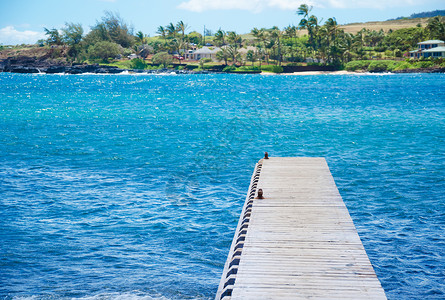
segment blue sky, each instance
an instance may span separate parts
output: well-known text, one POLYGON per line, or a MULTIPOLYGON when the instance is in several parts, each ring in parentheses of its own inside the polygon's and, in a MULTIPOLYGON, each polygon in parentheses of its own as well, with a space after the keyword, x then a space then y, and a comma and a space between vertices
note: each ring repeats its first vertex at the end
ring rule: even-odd
POLYGON ((189 25, 189 32, 194 30, 202 32, 204 26, 214 31, 220 28, 227 31, 235 31, 239 33, 247 33, 254 27, 264 27, 268 28, 276 25, 281 28, 291 24, 298 24, 300 18, 294 13, 300 4, 306 3, 314 7, 312 13, 325 20, 330 17, 335 17, 340 24, 370 21, 381 21, 401 16, 408 16, 414 13, 439 9, 445 9, 445 0, 425 0, 421 1, 409 0, 312 0, 308 1, 292 0, 68 0, 0 0, 0 44, 6 45, 10 44, 35 43, 39 38, 44 38, 43 27, 61 29, 66 22, 81 23, 86 31, 102 17, 105 10, 119 13, 122 18, 133 26, 136 31, 141 31, 152 36, 156 34, 156 28, 160 25, 165 25, 171 22, 175 23, 181 20, 189 25))

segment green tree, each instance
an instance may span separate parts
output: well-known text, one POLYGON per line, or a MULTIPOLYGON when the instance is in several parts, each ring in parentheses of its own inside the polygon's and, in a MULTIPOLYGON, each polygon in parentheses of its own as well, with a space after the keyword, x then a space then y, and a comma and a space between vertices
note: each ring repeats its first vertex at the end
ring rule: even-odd
POLYGON ((229 44, 236 48, 241 48, 242 44, 242 40, 241 36, 236 33, 237 32, 231 31, 229 32, 228 33, 227 40, 229 44))
MULTIPOLYGON (((258 44, 259 45, 262 52, 262 54, 266 54, 266 48, 267 41, 269 36, 267 31, 263 28, 259 29, 257 28, 253 28, 251 31, 252 34, 255 38, 255 40, 258 44)), ((265 56, 267 61, 268 62, 269 57, 268 55, 265 56)), ((264 55, 260 56, 263 57, 264 55)))
POLYGON ((278 63, 278 65, 281 65, 283 54, 281 43, 281 39, 283 34, 279 28, 275 26, 271 29, 270 35, 272 40, 274 44, 272 48, 273 48, 275 53, 275 48, 277 51, 276 56, 278 63))
POLYGON ((320 46, 320 42, 321 38, 318 36, 318 32, 320 28, 318 19, 317 17, 313 15, 309 16, 309 14, 312 10, 312 6, 310 7, 306 4, 301 4, 297 11, 297 14, 303 16, 301 20, 300 19, 299 28, 301 29, 305 29, 308 31, 309 39, 309 45, 314 51, 320 46))
POLYGON ((114 58, 118 55, 122 53, 122 48, 119 44, 112 42, 106 41, 102 41, 93 45, 88 48, 88 54, 90 58, 95 59, 100 59, 104 62, 108 62, 109 58, 114 58))
POLYGON ((220 61, 224 61, 226 66, 227 64, 228 66, 228 60, 231 56, 231 55, 227 48, 229 48, 226 46, 222 48, 221 49, 221 50, 216 53, 216 58, 220 61))
POLYGON ((172 63, 173 59, 171 55, 166 52, 161 52, 157 53, 153 56, 152 61, 154 64, 158 64, 164 66, 162 67, 167 68, 170 63, 172 63))
POLYGON ((131 60, 131 68, 136 69, 145 69, 147 67, 147 63, 143 60, 139 58, 136 58, 131 60))
POLYGON ((297 41, 298 37, 297 28, 294 26, 289 26, 285 28, 284 29, 283 38, 287 39, 288 40, 283 42, 287 45, 289 49, 288 50, 290 51, 288 51, 291 57, 291 60, 294 62, 298 47, 297 46, 297 41))
POLYGON ((156 32, 158 34, 162 37, 161 38, 165 39, 167 34, 167 29, 166 31, 165 27, 161 26, 159 26, 156 32))
POLYGON ((425 28, 429 33, 429 37, 430 39, 434 39, 445 40, 445 20, 441 22, 440 16, 435 16, 437 17, 430 18, 426 27, 425 28))
POLYGON ((90 31, 85 38, 85 43, 88 45, 92 45, 98 42, 103 41, 107 41, 116 43, 120 45, 125 48, 131 48, 135 44, 136 40, 133 34, 133 29, 128 25, 125 22, 119 15, 108 11, 106 11, 104 16, 101 22, 97 22, 95 26, 92 27, 90 31))
POLYGON ((176 25, 176 31, 181 33, 182 38, 184 39, 185 37, 185 32, 188 28, 188 25, 183 22, 184 21, 179 21, 176 25))
POLYGON ((189 42, 192 43, 196 44, 200 44, 202 40, 202 36, 199 32, 195 31, 192 31, 194 32, 190 32, 187 36, 189 42))
POLYGON ((216 45, 217 46, 221 47, 221 46, 225 45, 226 34, 225 30, 224 32, 221 28, 215 33, 214 37, 214 41, 216 45))
POLYGON ((176 33, 177 35, 177 30, 176 26, 172 23, 171 23, 166 26, 167 36, 171 38, 175 37, 176 33))
POLYGON ((252 50, 248 50, 246 55, 246 59, 250 62, 252 63, 252 67, 254 66, 254 62, 257 60, 257 56, 255 52, 252 50))
POLYGON ((63 39, 67 44, 73 46, 71 45, 79 44, 82 40, 84 31, 81 24, 79 23, 65 23, 65 27, 63 28, 62 29, 63 35, 63 39))
POLYGON ((235 65, 241 58, 241 54, 239 52, 237 47, 233 45, 230 45, 226 47, 228 53, 230 58, 232 59, 233 65, 235 65))
POLYGON ((399 49, 403 51, 406 51, 416 47, 418 43, 422 41, 425 37, 425 33, 423 29, 418 27, 413 27, 409 28, 405 28, 397 30, 387 34, 383 41, 391 50, 399 49))
POLYGON ((81 43, 83 36, 83 32, 84 32, 81 24, 79 23, 65 23, 65 27, 63 28, 62 29, 63 35, 63 39, 68 46, 70 47, 68 51, 68 55, 76 59, 82 50, 81 43))
POLYGON ((138 31, 135 36, 137 40, 138 44, 143 45, 145 40, 145 36, 142 31, 138 31))
POLYGON ((180 37, 172 39, 171 44, 172 49, 178 54, 178 60, 179 64, 181 64, 180 55, 184 55, 183 54, 184 49, 187 47, 187 44, 182 37, 180 37))
POLYGON ((48 37, 46 41, 47 45, 51 45, 49 46, 56 45, 62 45, 63 43, 63 41, 61 36, 58 30, 54 28, 50 30, 46 28, 44 28, 45 33, 48 37))

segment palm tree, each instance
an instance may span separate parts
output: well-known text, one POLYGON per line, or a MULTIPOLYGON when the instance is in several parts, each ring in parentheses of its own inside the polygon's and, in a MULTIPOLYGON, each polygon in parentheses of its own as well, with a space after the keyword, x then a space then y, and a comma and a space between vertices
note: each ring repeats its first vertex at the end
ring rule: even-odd
POLYGON ((237 47, 233 45, 230 45, 226 47, 228 53, 230 58, 232 59, 233 65, 235 65, 241 57, 240 53, 238 51, 237 47))
POLYGON ((282 33, 280 29, 277 27, 275 25, 272 29, 270 34, 272 39, 273 39, 278 52, 277 54, 278 58, 278 65, 281 65, 282 58, 282 54, 281 41, 282 33))
POLYGON ((301 4, 296 13, 299 15, 303 15, 303 19, 307 19, 308 16, 313 7, 312 6, 310 7, 306 4, 301 4))
POLYGON ((429 32, 429 36, 432 40, 433 39, 445 40, 445 21, 443 22, 442 23, 438 15, 437 17, 430 18, 426 27, 424 28, 429 32))
POLYGON ((268 33, 264 28, 259 29, 257 28, 253 28, 251 32, 256 39, 256 40, 261 46, 263 56, 265 54, 267 62, 268 64, 269 57, 266 52, 265 49, 269 47, 267 47, 267 42, 269 38, 269 34, 268 33))
POLYGON ((215 36, 214 42, 218 43, 217 44, 217 46, 221 46, 225 45, 226 32, 220 29, 215 33, 214 37, 215 36))
POLYGON ((259 65, 261 69, 261 64, 264 57, 264 49, 260 46, 262 45, 257 45, 256 50, 256 55, 259 61, 259 65))
POLYGON ((265 46, 265 42, 267 38, 265 29, 263 28, 259 29, 257 28, 253 28, 251 31, 252 35, 255 37, 257 42, 260 43, 260 41, 263 45, 264 48, 265 46))
POLYGON ((182 38, 175 38, 173 39, 172 40, 171 45, 172 49, 178 54, 177 58, 178 57, 179 64, 181 64, 180 56, 183 55, 179 52, 185 48, 186 44, 182 38))
POLYGON ((242 44, 242 39, 240 35, 236 34, 236 32, 232 31, 230 32, 228 32, 228 36, 227 39, 230 45, 232 45, 236 50, 239 46, 240 49, 242 44))
POLYGON ((251 31, 252 34, 255 38, 257 42, 261 41, 260 35, 261 36, 263 32, 259 29, 255 27, 255 29, 254 27, 251 31))
POLYGON ((176 35, 177 31, 177 30, 176 26, 172 23, 170 23, 170 24, 166 26, 166 29, 168 37, 174 37, 176 35))
POLYGON ((329 18, 325 23, 327 38, 330 45, 331 41, 335 47, 336 42, 336 38, 338 29, 338 25, 335 18, 329 18))
POLYGON ((319 22, 317 17, 313 15, 311 15, 307 21, 307 23, 306 27, 308 31, 309 35, 309 43, 315 51, 317 47, 317 41, 318 43, 318 47, 320 47, 321 42, 321 38, 318 34, 320 29, 319 22))
POLYGON ((185 31, 188 29, 188 25, 183 22, 184 21, 179 21, 176 26, 176 28, 177 32, 181 32, 182 36, 183 39, 185 35, 185 31))
POLYGON ((142 31, 138 31, 136 34, 136 38, 141 45, 144 44, 144 35, 142 31))
POLYGON ((230 51, 229 53, 228 47, 222 47, 221 50, 216 53, 216 57, 219 61, 223 61, 224 60, 226 66, 228 64, 228 60, 231 56, 230 51))
POLYGON ((160 34, 163 39, 167 38, 166 37, 166 33, 167 33, 166 29, 162 26, 159 26, 156 32, 156 33, 160 34))
POLYGON ((252 67, 254 66, 254 62, 255 62, 257 58, 256 53, 252 50, 248 50, 246 55, 246 59, 251 62, 252 62, 252 67))
POLYGON ((296 52, 294 48, 294 45, 296 45, 297 32, 297 28, 294 26, 290 26, 286 27, 283 36, 284 36, 289 39, 290 39, 290 53, 292 58, 294 58, 294 53, 296 52))

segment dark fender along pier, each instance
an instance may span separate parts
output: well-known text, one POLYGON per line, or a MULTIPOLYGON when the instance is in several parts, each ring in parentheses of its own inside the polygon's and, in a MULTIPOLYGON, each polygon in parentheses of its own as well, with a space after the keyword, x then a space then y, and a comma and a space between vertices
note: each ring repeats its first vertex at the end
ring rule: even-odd
POLYGON ((268 158, 267 156, 256 164, 246 199, 224 269, 215 300, 281 299, 386 299, 385 293, 376 275, 324 158, 289 157, 285 158, 272 157, 268 158))

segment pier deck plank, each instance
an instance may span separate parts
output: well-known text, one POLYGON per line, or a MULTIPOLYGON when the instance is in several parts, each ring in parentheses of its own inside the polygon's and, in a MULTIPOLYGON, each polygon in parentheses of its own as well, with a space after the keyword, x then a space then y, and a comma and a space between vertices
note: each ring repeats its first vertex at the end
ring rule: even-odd
MULTIPOLYGON (((261 170, 255 190, 262 189, 264 193, 264 199, 253 199, 250 218, 236 274, 230 277, 235 278, 230 295, 222 299, 386 299, 385 294, 369 260, 347 209, 340 195, 324 158, 272 158, 260 160, 261 170)), ((221 299, 221 293, 227 278, 224 272, 216 299, 221 299)), ((226 273, 234 251, 234 240, 225 269, 226 273)))

